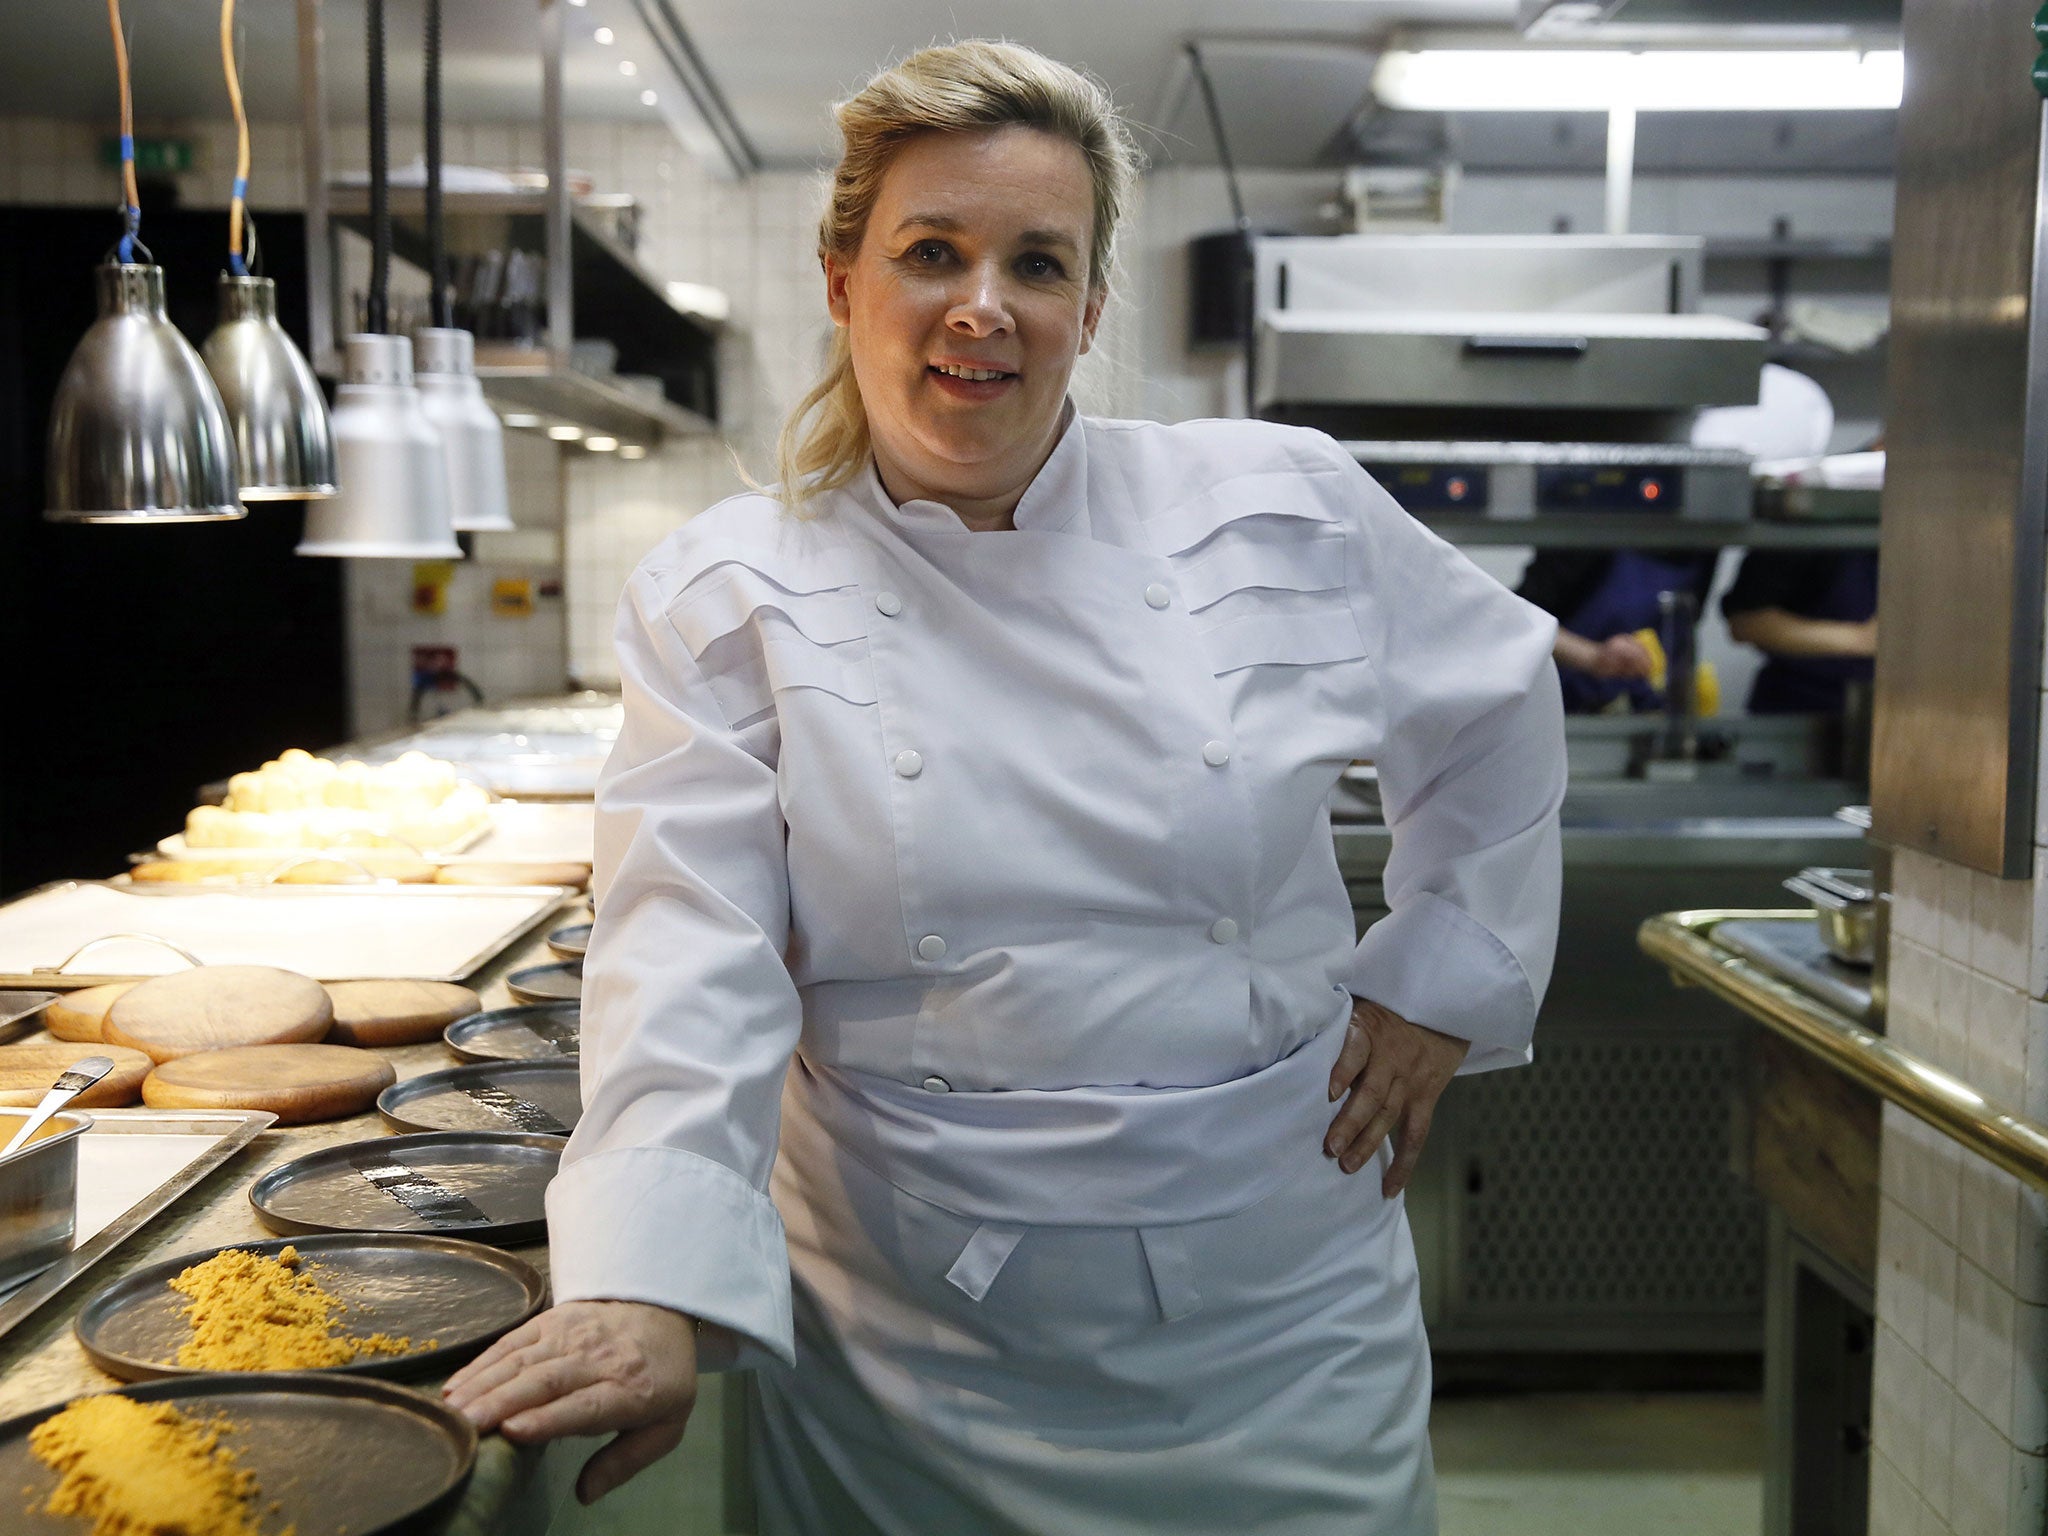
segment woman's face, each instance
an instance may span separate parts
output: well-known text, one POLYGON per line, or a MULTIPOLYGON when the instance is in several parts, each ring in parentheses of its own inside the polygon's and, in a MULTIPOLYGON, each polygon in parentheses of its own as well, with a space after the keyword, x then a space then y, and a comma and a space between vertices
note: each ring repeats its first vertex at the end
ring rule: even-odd
POLYGON ((1087 269, 1092 229, 1092 187, 1086 161, 1077 145, 1037 129, 1014 126, 973 133, 927 133, 905 144, 890 163, 859 249, 850 262, 827 257, 828 300, 835 323, 845 326, 883 482, 898 501, 918 497, 962 505, 1014 502, 1050 453, 1074 361, 1090 344, 1102 303, 1087 269))

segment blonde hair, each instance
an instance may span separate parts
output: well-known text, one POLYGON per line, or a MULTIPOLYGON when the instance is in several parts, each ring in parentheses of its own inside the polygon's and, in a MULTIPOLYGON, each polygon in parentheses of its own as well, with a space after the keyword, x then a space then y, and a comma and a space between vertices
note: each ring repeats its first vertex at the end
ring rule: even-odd
MULTIPOLYGON (((834 111, 844 143, 817 241, 819 256, 851 260, 861 244, 888 168, 903 144, 928 132, 970 132, 1015 125, 1037 128, 1074 143, 1085 156, 1092 185, 1092 234, 1087 276, 1090 295, 1106 293, 1114 261, 1114 238, 1142 166, 1141 155, 1105 88, 1085 75, 1026 47, 999 41, 974 40, 920 50, 878 74, 834 111)), ((824 373, 785 419, 776 449, 780 494, 786 507, 797 511, 816 494, 845 485, 863 469, 870 451, 868 420, 853 368, 847 328, 835 327, 824 373)))

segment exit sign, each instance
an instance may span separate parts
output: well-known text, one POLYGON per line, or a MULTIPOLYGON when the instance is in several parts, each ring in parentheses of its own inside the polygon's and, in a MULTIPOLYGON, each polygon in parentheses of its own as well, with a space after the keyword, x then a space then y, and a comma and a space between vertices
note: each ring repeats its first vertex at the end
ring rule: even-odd
MULTIPOLYGON (((138 174, 176 174, 191 171, 195 161, 193 143, 187 139, 164 137, 137 137, 134 142, 134 158, 138 174)), ((102 164, 117 167, 121 164, 121 146, 119 137, 107 137, 101 143, 102 164)))

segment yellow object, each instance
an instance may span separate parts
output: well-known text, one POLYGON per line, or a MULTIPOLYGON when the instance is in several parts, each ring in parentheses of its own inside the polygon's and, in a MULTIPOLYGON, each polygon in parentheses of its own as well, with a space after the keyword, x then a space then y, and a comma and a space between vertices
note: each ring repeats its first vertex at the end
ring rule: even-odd
POLYGON ((491 602, 492 613, 500 617, 531 617, 535 610, 533 583, 527 578, 501 578, 493 583, 491 602))
POLYGON ((220 1444, 225 1423, 193 1420, 168 1403, 139 1403, 116 1393, 79 1399, 31 1430, 28 1445, 38 1460, 61 1475, 43 1510, 50 1515, 89 1518, 91 1536, 261 1536, 252 1508, 259 1496, 254 1474, 238 1467, 234 1452, 220 1444))
MULTIPOLYGON (((1694 668, 1694 708, 1696 716, 1705 717, 1717 715, 1721 705, 1721 693, 1718 673, 1713 663, 1701 660, 1694 668)), ((1668 656, 1655 629, 1645 628, 1633 633, 1632 637, 1647 651, 1653 665, 1648 681, 1653 690, 1661 692, 1667 687, 1669 668, 1668 656)))
POLYGON ((187 1368, 240 1371, 314 1369, 344 1365, 364 1355, 402 1355, 412 1350, 412 1340, 379 1333, 362 1339, 336 1336, 346 1304, 301 1269, 301 1255, 289 1245, 274 1259, 231 1248, 185 1270, 170 1282, 172 1289, 192 1299, 184 1311, 193 1328, 193 1338, 180 1348, 176 1363, 187 1368))
POLYGON ((1654 628, 1645 628, 1634 632, 1633 637, 1648 653, 1651 659, 1652 669, 1647 681, 1654 690, 1661 691, 1665 688, 1668 674, 1668 658, 1657 632, 1654 628))
POLYGON ((413 567, 412 608, 415 613, 427 616, 440 616, 446 613, 448 591, 455 574, 455 563, 451 561, 416 562, 413 567))

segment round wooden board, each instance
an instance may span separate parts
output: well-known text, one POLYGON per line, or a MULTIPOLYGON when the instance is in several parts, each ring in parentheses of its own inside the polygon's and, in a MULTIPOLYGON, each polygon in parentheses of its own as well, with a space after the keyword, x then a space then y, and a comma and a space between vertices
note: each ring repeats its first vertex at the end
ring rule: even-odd
POLYGON ((333 1004, 333 1024, 327 1039, 337 1044, 367 1047, 384 1047, 418 1043, 438 1038, 448 1024, 481 1010, 481 1000, 473 990, 449 983, 398 980, 369 980, 332 983, 326 987, 333 1004))
POLYGON ((36 1106, 63 1072, 79 1061, 98 1054, 114 1060, 114 1069, 102 1080, 70 1102, 70 1107, 83 1109, 124 1107, 133 1103, 153 1064, 145 1053, 125 1047, 39 1040, 0 1046, 0 1107, 36 1106))
POLYGON ((289 971, 265 966, 205 966, 144 981, 116 1001, 106 1017, 104 1040, 142 1050, 159 1063, 194 1053, 244 1046, 315 1042, 329 1033, 333 1005, 321 984, 289 971))
POLYGON ((435 876, 436 883, 470 885, 561 886, 580 891, 588 885, 592 868, 587 864, 565 863, 506 863, 476 862, 442 865, 435 876))
POLYGON ((172 1109, 239 1109, 271 1111, 283 1125, 344 1118, 373 1106, 379 1093, 397 1080, 392 1064, 371 1052, 351 1047, 320 1044, 288 1044, 230 1048, 187 1055, 158 1065, 142 1085, 142 1098, 149 1107, 172 1109))
POLYGON ((106 1015, 113 1002, 138 983, 121 982, 86 988, 62 994, 43 1013, 43 1023, 49 1034, 57 1040, 96 1043, 102 1040, 106 1015))

